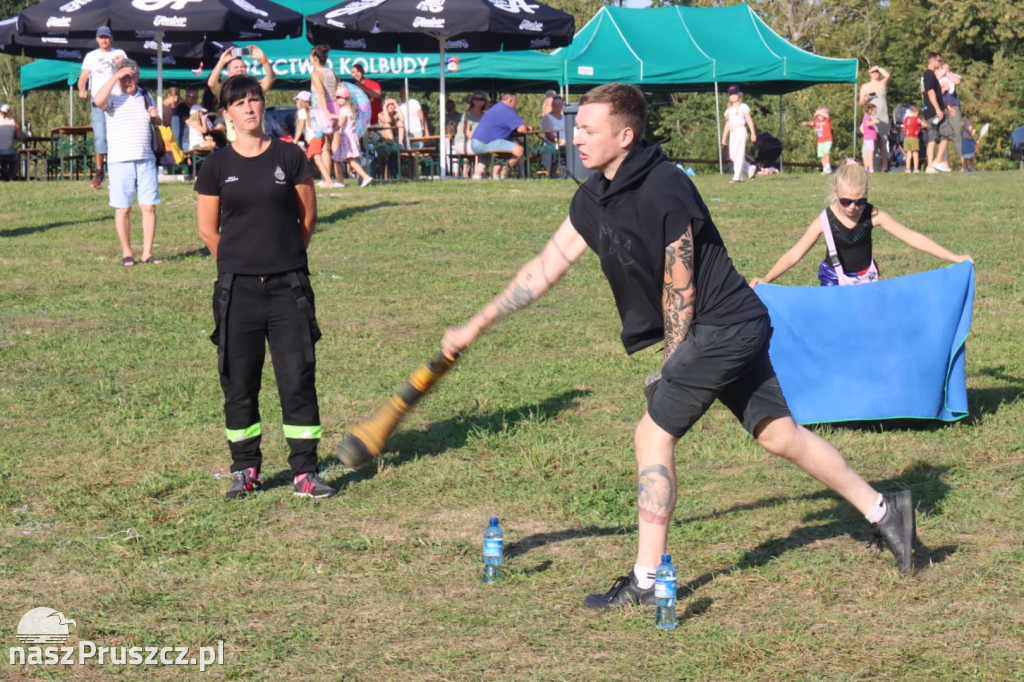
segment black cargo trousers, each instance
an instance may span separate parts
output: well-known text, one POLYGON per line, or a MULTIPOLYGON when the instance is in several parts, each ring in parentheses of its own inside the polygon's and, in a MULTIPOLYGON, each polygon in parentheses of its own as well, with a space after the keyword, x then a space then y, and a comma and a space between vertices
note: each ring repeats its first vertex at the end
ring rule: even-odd
POLYGON ((294 474, 317 472, 317 448, 322 433, 315 382, 315 358, 314 345, 321 335, 315 316, 315 299, 306 269, 268 275, 242 275, 221 272, 214 287, 213 306, 215 329, 209 338, 218 346, 218 368, 225 401, 225 432, 232 458, 232 473, 251 467, 259 469, 262 461, 261 442, 262 428, 259 405, 262 372, 268 342, 282 409, 283 429, 290 449, 289 464, 294 474))

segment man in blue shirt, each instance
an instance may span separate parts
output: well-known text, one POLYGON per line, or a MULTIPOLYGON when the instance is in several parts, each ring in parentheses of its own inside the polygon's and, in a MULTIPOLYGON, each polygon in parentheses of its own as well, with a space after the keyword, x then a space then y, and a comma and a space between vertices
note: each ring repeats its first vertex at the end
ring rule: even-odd
MULTIPOLYGON (((512 156, 508 165, 510 169, 515 167, 524 154, 524 147, 510 139, 514 133, 524 133, 532 129, 522 121, 516 110, 517 94, 507 91, 502 96, 501 100, 485 112, 472 135, 471 149, 478 157, 474 178, 481 179, 485 178, 486 167, 479 157, 496 152, 510 152, 512 156)), ((495 166, 495 178, 498 177, 499 168, 495 166)))

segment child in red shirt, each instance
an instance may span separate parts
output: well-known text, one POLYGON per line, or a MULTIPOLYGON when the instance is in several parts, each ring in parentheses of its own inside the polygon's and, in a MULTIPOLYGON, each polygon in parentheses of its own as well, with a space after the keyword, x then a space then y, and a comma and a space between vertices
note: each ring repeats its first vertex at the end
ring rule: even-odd
POLYGON ((903 130, 904 138, 903 147, 905 155, 905 172, 915 172, 919 172, 919 155, 920 143, 919 139, 921 130, 920 109, 918 106, 911 106, 909 112, 903 119, 903 130), (913 171, 911 169, 913 165, 913 171))
POLYGON ((817 154, 821 161, 823 174, 830 174, 832 171, 830 163, 830 154, 833 141, 830 116, 829 111, 827 107, 821 106, 815 112, 815 119, 812 121, 802 122, 801 126, 812 126, 816 129, 817 149, 817 154))

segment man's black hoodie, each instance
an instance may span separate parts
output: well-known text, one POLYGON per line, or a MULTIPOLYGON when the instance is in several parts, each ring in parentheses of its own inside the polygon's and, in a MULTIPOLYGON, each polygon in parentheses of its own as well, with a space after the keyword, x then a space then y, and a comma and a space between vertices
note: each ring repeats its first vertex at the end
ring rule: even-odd
POLYGON ((768 311, 734 267, 706 206, 689 177, 669 161, 658 146, 642 142, 632 148, 610 182, 600 173, 593 174, 577 191, 571 203, 570 218, 575 229, 598 255, 614 296, 623 326, 621 338, 628 354, 664 340, 662 297, 666 246, 678 240, 688 225, 692 224, 696 289, 695 324, 728 325, 766 315, 768 311))

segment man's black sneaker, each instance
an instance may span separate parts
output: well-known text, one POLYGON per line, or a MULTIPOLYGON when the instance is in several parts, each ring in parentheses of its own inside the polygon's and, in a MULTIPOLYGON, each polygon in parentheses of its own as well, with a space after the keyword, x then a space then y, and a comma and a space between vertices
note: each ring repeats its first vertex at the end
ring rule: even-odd
POLYGON ((225 494, 226 499, 240 499, 245 497, 251 492, 259 491, 260 487, 259 472, 254 466, 243 470, 232 473, 232 484, 229 489, 225 494))
POLYGON ((603 610, 608 610, 624 607, 628 605, 656 605, 656 600, 654 594, 654 587, 643 589, 639 588, 635 574, 631 569, 628 575, 622 576, 616 579, 612 587, 606 594, 589 594, 584 601, 584 605, 589 608, 603 610))
POLYGON ((875 542, 880 549, 888 547, 895 557, 901 573, 908 574, 912 573, 913 553, 916 537, 916 525, 911 493, 908 489, 894 493, 882 493, 887 507, 885 515, 880 522, 873 524, 875 542))
POLYGON ((330 497, 336 494, 337 490, 325 483, 317 473, 309 473, 296 476, 294 482, 294 494, 301 497, 324 498, 330 497))

